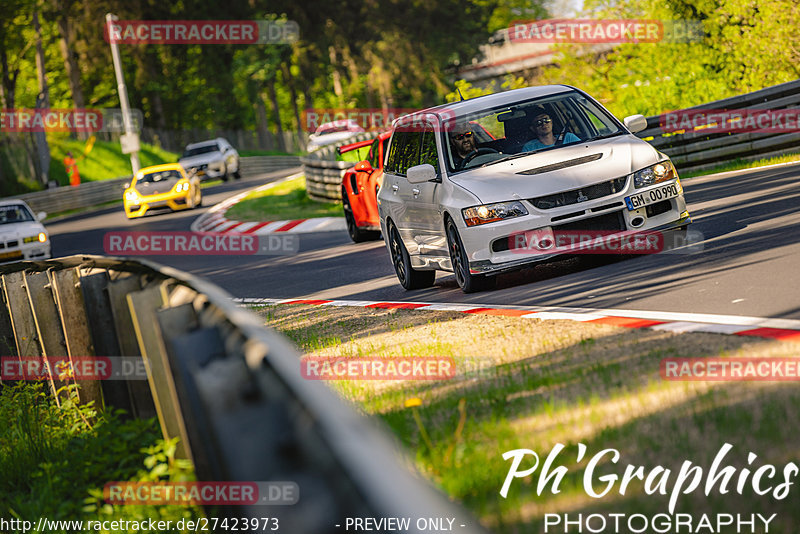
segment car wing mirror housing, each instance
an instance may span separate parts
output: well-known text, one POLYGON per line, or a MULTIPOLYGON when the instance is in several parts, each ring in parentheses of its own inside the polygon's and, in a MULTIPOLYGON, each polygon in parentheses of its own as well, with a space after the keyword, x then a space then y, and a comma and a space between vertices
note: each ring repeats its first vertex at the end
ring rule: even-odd
POLYGON ((623 121, 625 125, 632 133, 636 133, 645 130, 647 127, 647 121, 645 117, 640 114, 625 117, 624 121, 623 121))
POLYGON ((357 171, 365 171, 367 172, 372 170, 372 168, 369 162, 365 160, 363 160, 356 164, 354 168, 357 171))
POLYGON ((47 216, 47 213, 43 211, 41 211, 37 213, 37 218, 39 221, 43 221, 47 216))
POLYGON ((411 167, 407 171, 407 180, 412 184, 428 182, 436 179, 437 177, 436 172, 433 166, 429 164, 423 164, 411 167))

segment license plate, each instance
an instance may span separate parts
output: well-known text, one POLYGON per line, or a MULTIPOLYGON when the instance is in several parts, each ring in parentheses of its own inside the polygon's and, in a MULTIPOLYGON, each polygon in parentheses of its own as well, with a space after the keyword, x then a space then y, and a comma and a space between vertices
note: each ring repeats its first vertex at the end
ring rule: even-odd
POLYGON ((20 259, 24 256, 23 255, 20 251, 12 251, 8 252, 0 253, 0 260, 15 259, 20 259))
POLYGON ((635 210, 645 206, 679 196, 678 184, 674 183, 665 186, 657 187, 641 193, 624 198, 629 211, 635 210))

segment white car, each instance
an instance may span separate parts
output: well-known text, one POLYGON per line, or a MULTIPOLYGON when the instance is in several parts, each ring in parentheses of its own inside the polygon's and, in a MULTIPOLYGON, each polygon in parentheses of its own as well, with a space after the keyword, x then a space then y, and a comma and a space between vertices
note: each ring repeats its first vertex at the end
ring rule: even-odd
POLYGON ((380 223, 398 279, 406 290, 432 286, 436 270, 452 271, 464 293, 487 288, 496 280, 493 275, 596 246, 595 237, 606 244, 596 249, 607 252, 614 247, 608 236, 629 248, 635 236, 637 254, 643 246, 659 252, 658 237, 683 232, 691 221, 678 175, 668 157, 632 134, 647 127, 643 115, 628 116, 622 124, 595 100, 576 88, 561 85, 526 88, 489 95, 427 109, 395 120, 384 171, 384 182, 378 196, 380 223))
POLYGON ((48 233, 40 221, 46 217, 45 213, 41 212, 35 217, 30 208, 23 200, 0 201, 0 263, 24 260, 42 260, 51 258, 51 245, 48 233))
POLYGON ((194 172, 201 180, 219 178, 226 182, 231 177, 240 178, 240 171, 239 167, 240 159, 238 152, 224 138, 215 138, 217 139, 187 145, 178 162, 190 173, 194 172))
POLYGON ((307 145, 307 151, 311 152, 328 145, 343 141, 357 134, 365 131, 357 122, 351 119, 345 119, 335 121, 326 123, 319 125, 309 137, 309 141, 307 145))

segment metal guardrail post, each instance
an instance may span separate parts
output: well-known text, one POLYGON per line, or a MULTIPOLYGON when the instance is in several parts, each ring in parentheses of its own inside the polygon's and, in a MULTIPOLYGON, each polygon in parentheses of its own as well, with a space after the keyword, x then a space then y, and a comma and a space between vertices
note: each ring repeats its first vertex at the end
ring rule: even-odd
POLYGON ((164 282, 159 285, 154 284, 147 288, 127 295, 128 302, 137 340, 145 362, 151 391, 161 427, 165 439, 180 438, 175 457, 193 459, 188 446, 189 441, 183 414, 180 404, 157 316, 157 311, 167 305, 169 282, 164 282))
MULTIPOLYGON (((50 282, 55 296, 56 306, 63 330, 67 352, 73 362, 76 357, 85 357, 96 356, 89 331, 89 324, 83 297, 80 287, 79 276, 76 268, 59 270, 49 270, 50 282)), ((98 408, 102 406, 102 393, 99 381, 91 380, 77 380, 79 400, 83 403, 94 401, 94 405, 98 408)))
MULTIPOLYGON (((139 275, 122 275, 115 279, 109 281, 106 287, 120 350, 119 355, 125 357, 138 357, 142 356, 136 336, 130 309, 125 297, 130 293, 140 290, 142 286, 139 275)), ((145 418, 156 417, 157 413, 152 395, 149 386, 140 380, 126 381, 131 402, 132 412, 137 418, 145 418)))
MULTIPOLYGON (((24 284, 29 300, 38 339, 41 345, 42 354, 43 358, 61 358, 68 357, 65 338, 56 308, 55 299, 47 272, 24 273, 24 284)), ((60 404, 59 395, 54 394, 74 379, 65 381, 59 380, 58 371, 48 365, 47 380, 58 403, 60 404)))
MULTIPOLYGON (((110 303, 106 290, 109 280, 108 274, 105 270, 95 269, 90 266, 86 266, 79 279, 88 323, 91 327, 90 332, 95 354, 112 358, 119 358, 121 354, 110 303)), ((130 417, 133 412, 133 407, 126 383, 121 381, 102 381, 101 388, 105 405, 121 409, 130 417)))

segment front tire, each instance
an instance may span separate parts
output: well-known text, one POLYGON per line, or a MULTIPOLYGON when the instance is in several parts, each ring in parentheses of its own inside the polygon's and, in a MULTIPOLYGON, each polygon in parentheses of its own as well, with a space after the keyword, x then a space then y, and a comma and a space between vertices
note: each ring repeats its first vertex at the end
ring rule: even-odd
POLYGON ((471 273, 469 269, 469 263, 467 255, 455 224, 451 219, 448 219, 446 226, 447 240, 451 261, 456 279, 459 286, 464 293, 470 293, 490 289, 496 285, 496 277, 489 277, 485 275, 476 275, 471 273))
POLYGON ((398 231, 394 225, 390 224, 388 229, 389 237, 389 246, 392 262, 398 279, 403 287, 407 290, 419 289, 429 287, 434 284, 436 272, 432 270, 427 271, 415 270, 411 265, 409 254, 403 244, 398 231))

